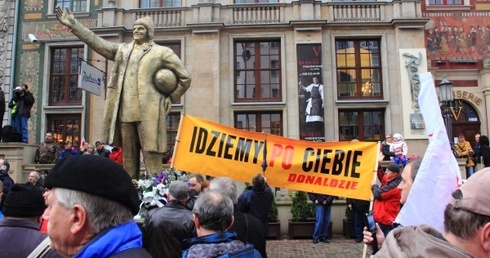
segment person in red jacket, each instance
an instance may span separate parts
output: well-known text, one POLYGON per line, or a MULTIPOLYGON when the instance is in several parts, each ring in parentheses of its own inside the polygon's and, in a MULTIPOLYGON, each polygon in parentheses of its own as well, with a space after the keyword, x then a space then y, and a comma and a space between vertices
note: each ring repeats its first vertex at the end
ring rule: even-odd
POLYGON ((394 221, 400 210, 401 191, 397 187, 400 183, 402 179, 400 175, 400 169, 398 165, 394 163, 392 163, 387 166, 385 173, 382 172, 382 170, 378 170, 378 178, 381 182, 381 186, 378 186, 376 180, 373 180, 371 189, 374 197, 373 214, 375 220, 379 225, 385 236, 392 230, 394 221))
POLYGON ((109 153, 109 158, 117 163, 122 165, 123 158, 122 153, 122 148, 117 146, 114 146, 112 150, 110 154, 109 153))

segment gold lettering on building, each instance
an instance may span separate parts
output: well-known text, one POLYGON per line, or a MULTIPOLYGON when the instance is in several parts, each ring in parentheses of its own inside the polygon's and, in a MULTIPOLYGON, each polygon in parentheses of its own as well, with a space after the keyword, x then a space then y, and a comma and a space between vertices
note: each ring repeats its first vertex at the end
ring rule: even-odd
MULTIPOLYGON (((457 99, 464 99, 472 102, 478 106, 482 103, 482 99, 478 97, 474 94, 466 91, 456 90, 458 91, 453 91, 453 96, 457 99)), ((454 115, 454 111, 452 111, 453 113, 454 115)))

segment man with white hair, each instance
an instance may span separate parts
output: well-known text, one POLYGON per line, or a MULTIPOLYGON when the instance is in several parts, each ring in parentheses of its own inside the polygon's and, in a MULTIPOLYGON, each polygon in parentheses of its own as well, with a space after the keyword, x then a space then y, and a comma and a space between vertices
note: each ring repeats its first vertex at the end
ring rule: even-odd
POLYGON ((44 188, 41 182, 41 174, 36 170, 30 172, 28 178, 28 182, 37 187, 43 191, 44 189, 44 188))
POLYGON ((240 211, 237 206, 238 199, 236 183, 228 177, 218 177, 210 181, 209 189, 216 191, 228 197, 232 200, 234 207, 234 214, 235 221, 229 230, 229 231, 237 233, 237 239, 245 243, 251 243, 254 247, 261 255, 263 258, 267 258, 266 247, 266 236, 262 227, 262 222, 257 218, 249 214, 240 211))
POLYGON ((138 212, 140 203, 138 195, 129 175, 120 165, 109 159, 94 155, 79 155, 60 160, 52 169, 45 181, 45 187, 51 190, 44 193, 49 212, 48 235, 51 240, 51 248, 66 257, 152 257, 142 247, 142 233, 133 218, 138 212))
POLYGON ((219 257, 225 255, 229 257, 243 257, 256 258, 261 257, 257 250, 250 244, 246 244, 239 240, 236 240, 236 233, 232 232, 227 232, 234 222, 233 209, 233 203, 231 199, 215 191, 210 190, 200 194, 196 201, 193 210, 193 219, 195 224, 198 237, 185 240, 192 246, 184 252, 182 258, 204 258, 219 257))
POLYGON ((171 182, 169 187, 168 200, 168 204, 163 207, 151 210, 146 218, 143 226, 144 234, 144 246, 154 258, 163 257, 180 257, 185 249, 189 248, 189 245, 182 240, 197 236, 195 227, 191 211, 186 208, 186 203, 189 199, 187 183, 178 180, 171 182))

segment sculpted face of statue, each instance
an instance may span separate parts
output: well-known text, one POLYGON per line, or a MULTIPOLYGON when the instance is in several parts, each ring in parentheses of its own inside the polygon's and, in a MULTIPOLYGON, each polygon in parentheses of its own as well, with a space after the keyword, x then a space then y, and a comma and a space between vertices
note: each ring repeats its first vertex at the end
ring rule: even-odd
POLYGON ((137 44, 141 44, 147 42, 148 42, 149 38, 148 36, 148 32, 145 26, 141 25, 134 25, 133 27, 134 29, 133 34, 133 38, 136 42, 137 44))

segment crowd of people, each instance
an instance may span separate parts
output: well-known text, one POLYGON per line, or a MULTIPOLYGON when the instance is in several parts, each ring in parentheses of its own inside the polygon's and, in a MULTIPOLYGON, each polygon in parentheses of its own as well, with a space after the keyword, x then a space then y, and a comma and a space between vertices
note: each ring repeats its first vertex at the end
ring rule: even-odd
MULTIPOLYGON (((0 222, 0 247, 6 248, 6 257, 219 257, 266 257, 267 215, 271 206, 273 196, 271 190, 262 174, 258 174, 251 179, 251 187, 240 194, 234 181, 227 177, 220 177, 209 180, 198 174, 191 174, 186 182, 176 179, 169 183, 167 197, 168 203, 162 207, 156 207, 149 211, 142 224, 138 226, 133 218, 140 211, 140 199, 129 175, 119 164, 102 155, 74 155, 59 159, 43 181, 40 171, 32 171, 24 184, 6 180, 0 181, 0 187, 9 190, 0 192, 2 199, 0 207, 4 217, 0 222), (16 248, 7 248, 15 244, 16 248)), ((7 160, 0 160, 0 172, 9 170, 7 160)))
POLYGON ((105 157, 110 159, 121 165, 122 165, 122 148, 118 146, 106 146, 99 141, 95 141, 95 145, 90 143, 84 143, 78 148, 76 143, 75 143, 70 140, 65 141, 63 146, 54 138, 52 132, 46 132, 44 142, 41 142, 35 153, 35 163, 40 164, 56 164, 58 161, 70 156, 87 155, 95 155, 105 157))

